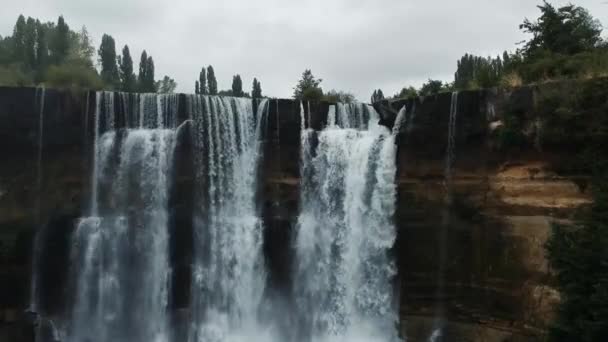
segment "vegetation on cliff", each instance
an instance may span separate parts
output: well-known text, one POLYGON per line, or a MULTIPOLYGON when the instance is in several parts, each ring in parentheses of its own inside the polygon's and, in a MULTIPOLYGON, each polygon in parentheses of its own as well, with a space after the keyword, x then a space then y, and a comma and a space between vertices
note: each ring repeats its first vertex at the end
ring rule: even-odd
MULTIPOLYGON (((452 82, 444 82, 437 80, 429 80, 419 89, 405 87, 393 98, 405 98, 435 94, 441 92, 460 90, 470 90, 500 86, 511 87, 562 79, 591 78, 601 76, 608 76, 608 43, 601 38, 602 26, 585 8, 571 4, 559 8, 545 1, 539 8, 541 12, 540 17, 533 21, 525 18, 520 28, 524 33, 532 34, 532 38, 524 42, 522 46, 513 52, 504 52, 502 56, 486 57, 465 54, 457 63, 457 68, 452 82)), ((376 96, 372 100, 379 100, 376 96)))
POLYGON ((543 110, 553 112, 546 120, 546 133, 542 136, 546 143, 558 143, 558 138, 580 149, 580 159, 575 163, 564 166, 563 172, 574 173, 584 172, 593 174, 591 188, 595 201, 589 211, 583 214, 575 227, 556 224, 547 245, 549 261, 556 274, 557 285, 562 297, 557 318, 550 330, 550 340, 555 341, 602 341, 608 336, 608 158, 605 147, 608 142, 608 95, 605 90, 608 86, 608 79, 599 79, 588 83, 571 97, 550 96, 544 102, 543 110))

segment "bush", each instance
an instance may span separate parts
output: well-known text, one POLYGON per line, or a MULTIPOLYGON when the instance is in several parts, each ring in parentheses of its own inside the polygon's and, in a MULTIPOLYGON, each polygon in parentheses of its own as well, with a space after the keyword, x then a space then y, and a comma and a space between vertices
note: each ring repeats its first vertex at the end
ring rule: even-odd
POLYGON ((71 65, 63 64, 65 65, 53 66, 48 68, 45 74, 45 85, 50 87, 61 88, 76 88, 97 90, 103 88, 103 83, 97 72, 88 67, 80 65, 71 65))
POLYGON ((30 86, 34 84, 32 75, 24 73, 19 65, 9 65, 7 66, 0 66, 0 85, 5 86, 30 86))

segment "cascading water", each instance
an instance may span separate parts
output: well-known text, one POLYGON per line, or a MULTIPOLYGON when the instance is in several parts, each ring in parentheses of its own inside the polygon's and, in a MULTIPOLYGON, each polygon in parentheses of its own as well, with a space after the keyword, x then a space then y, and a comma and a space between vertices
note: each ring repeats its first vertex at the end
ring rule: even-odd
MULTIPOLYGON (((297 226, 295 278, 294 282, 297 308, 300 323, 298 341, 394 341, 397 337, 396 323, 397 317, 393 304, 392 278, 395 274, 394 262, 388 255, 388 250, 393 246, 396 234, 392 219, 395 207, 396 193, 395 187, 396 159, 395 137, 385 128, 378 125, 378 115, 371 106, 361 104, 338 105, 335 112, 330 108, 329 126, 319 133, 307 128, 301 131, 301 208, 297 226)), ((305 127, 303 113, 301 127, 305 127)))
MULTIPOLYGON (((152 106, 142 100, 151 95, 118 94, 120 102, 125 105, 130 95, 132 104, 124 107, 126 118, 140 116, 146 125, 135 125, 128 119, 126 129, 116 129, 115 93, 97 92, 96 97, 94 162, 92 182, 91 215, 80 220, 73 237, 72 268, 75 278, 75 297, 70 321, 67 327, 66 341, 153 341, 158 342, 169 341, 170 335, 167 314, 168 291, 170 272, 168 257, 168 195, 176 137, 175 121, 163 106, 152 106), (139 109, 133 103, 145 103, 139 109)), ((175 95, 154 95, 162 104, 174 101, 175 95)))
POLYGON ((455 154, 455 149, 456 125, 458 110, 458 92, 453 92, 452 95, 449 116, 447 142, 444 173, 445 203, 442 212, 442 221, 438 236, 439 263, 437 273, 436 303, 434 324, 433 331, 429 339, 430 342, 438 342, 443 340, 444 337, 443 328, 444 330, 445 310, 443 302, 445 295, 445 270, 447 262, 447 251, 448 231, 450 223, 450 208, 452 200, 451 186, 452 184, 452 171, 455 154))
POLYGON ((194 252, 191 309, 191 324, 188 340, 194 342, 223 341, 270 340, 259 336, 262 334, 257 316, 266 282, 266 275, 262 251, 263 235, 263 223, 259 217, 255 203, 255 194, 257 178, 257 168, 260 155, 261 133, 266 126, 268 101, 262 99, 255 114, 252 99, 226 98, 194 95, 187 97, 187 107, 190 117, 195 123, 193 142, 196 150, 197 185, 199 209, 194 218, 194 252))

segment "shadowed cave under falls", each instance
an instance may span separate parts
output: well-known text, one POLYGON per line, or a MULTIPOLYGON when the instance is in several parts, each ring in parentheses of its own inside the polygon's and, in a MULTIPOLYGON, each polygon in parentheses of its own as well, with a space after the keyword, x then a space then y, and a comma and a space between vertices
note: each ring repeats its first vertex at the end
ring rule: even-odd
MULTIPOLYGON (((269 129, 269 112, 275 101, 198 95, 168 95, 97 92, 90 107, 94 112, 87 123, 92 134, 90 192, 87 215, 78 219, 70 238, 68 289, 63 312, 47 318, 53 330, 45 334, 39 331, 38 341, 98 342, 115 341, 190 341, 194 342, 285 341, 399 341, 398 296, 394 286, 396 267, 391 251, 397 237, 393 219, 396 201, 396 134, 380 124, 379 114, 367 104, 330 104, 324 129, 312 130, 309 103, 300 103, 300 187, 299 214, 294 220, 289 244, 276 247, 290 251, 289 284, 274 285, 265 248, 265 226, 258 199, 260 164, 264 157, 263 141, 269 129), (192 168, 190 229, 175 230, 175 215, 170 204, 176 193, 178 169, 185 166, 192 168), (188 269, 173 267, 178 239, 190 255, 188 269), (186 163, 178 157, 184 149, 191 149, 191 157, 186 163), (177 120, 180 110, 188 114, 186 120, 177 120), (189 284, 184 294, 184 278, 189 284)), ((36 283, 32 285, 32 309, 38 301, 36 283)), ((38 271, 34 255, 33 282, 38 271)))

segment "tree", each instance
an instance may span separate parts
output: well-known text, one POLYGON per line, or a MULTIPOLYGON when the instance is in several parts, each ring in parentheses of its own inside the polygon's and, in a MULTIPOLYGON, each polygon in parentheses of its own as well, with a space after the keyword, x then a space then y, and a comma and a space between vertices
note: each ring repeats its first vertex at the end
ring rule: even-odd
POLYGON ((147 61, 148 59, 147 52, 144 50, 141 55, 140 60, 139 66, 138 81, 138 87, 139 91, 144 92, 145 90, 145 85, 147 77, 147 61))
POLYGON ((25 41, 26 29, 26 21, 24 16, 20 15, 15 25, 13 30, 12 43, 13 57, 14 61, 24 61, 26 53, 25 41))
POLYGON ((195 81, 195 94, 200 94, 200 88, 199 81, 195 81))
POLYGON ((100 74, 102 79, 106 85, 113 89, 119 87, 120 83, 120 77, 117 64, 117 58, 114 38, 106 34, 103 34, 102 41, 99 50, 98 49, 99 62, 101 66, 101 72, 100 74))
POLYGON ((445 87, 442 81, 429 79, 428 81, 421 86, 419 93, 420 96, 425 96, 434 95, 439 93, 445 90, 445 87))
POLYGON ((209 93, 207 85, 206 70, 203 66, 199 74, 199 93, 205 95, 209 93))
POLYGON ((455 89, 472 89, 493 87, 498 85, 504 73, 504 64, 500 57, 492 58, 487 56, 487 58, 466 54, 457 62, 457 70, 455 74, 454 85, 455 89))
POLYGON ((545 1, 542 5, 537 6, 541 12, 541 16, 535 21, 531 21, 526 18, 519 28, 527 33, 532 34, 533 38, 526 42, 522 51, 526 57, 535 57, 541 55, 545 52, 564 54, 570 55, 593 49, 602 42, 601 35, 602 28, 600 22, 592 17, 586 9, 572 4, 557 8, 545 1))
POLYGON ((47 30, 46 26, 42 24, 39 20, 36 20, 36 70, 36 79, 39 83, 42 80, 44 71, 48 64, 49 54, 48 47, 47 34, 47 30))
POLYGON ((146 74, 145 91, 148 92, 155 92, 157 91, 155 79, 155 67, 154 62, 152 56, 148 56, 148 58, 146 64, 146 74))
POLYGON ((256 79, 258 78, 254 78, 253 81, 252 92, 251 94, 252 98, 261 98, 262 96, 262 92, 261 83, 256 79))
POLYGON ((233 77, 232 87, 232 92, 233 96, 238 97, 242 97, 244 96, 242 80, 239 74, 238 74, 234 76, 233 77))
POLYGON ((218 89, 218 87, 216 78, 213 67, 210 64, 207 69, 207 74, 208 90, 208 94, 213 95, 217 95, 218 89))
POLYGON ((330 102, 350 103, 355 102, 355 96, 351 93, 340 91, 334 90, 332 89, 323 96, 323 100, 330 102))
POLYGON ((95 49, 92 45, 90 36, 86 27, 84 25, 79 32, 74 34, 74 42, 71 48, 71 60, 76 61, 92 68, 93 68, 93 61, 92 59, 95 53, 95 49))
POLYGON ((36 22, 32 17, 28 17, 26 22, 24 38, 24 58, 23 62, 29 70, 33 70, 37 65, 36 47, 37 37, 37 31, 36 22))
POLYGON ((133 67, 133 61, 130 52, 129 48, 126 44, 122 51, 122 56, 119 57, 119 62, 121 86, 121 90, 127 92, 132 92, 136 90, 136 80, 133 67))
POLYGON ((298 82, 298 83, 294 89, 294 98, 300 100, 320 100, 323 96, 323 92, 320 86, 322 79, 316 79, 312 73, 310 69, 306 69, 302 74, 302 78, 298 82))
POLYGON ((374 90, 372 95, 371 98, 371 102, 374 103, 384 100, 384 95, 381 89, 376 89, 378 90, 374 90))
POLYGON ((175 90, 177 86, 177 84, 173 79, 168 76, 165 75, 163 79, 157 82, 156 83, 156 88, 158 93, 168 94, 170 93, 174 93, 175 90))
POLYGON ((138 87, 140 92, 156 92, 156 86, 154 72, 154 63, 152 57, 147 55, 147 52, 144 50, 141 55, 139 67, 138 82, 139 83, 138 87))
POLYGON ((70 46, 70 31, 69 27, 65 22, 63 16, 60 16, 57 21, 57 25, 54 31, 54 37, 49 47, 52 60, 56 64, 60 64, 66 61, 69 54, 70 46))
POLYGON ((418 90, 415 88, 411 86, 406 87, 402 88, 400 92, 394 95, 394 98, 413 98, 418 96, 418 90))

